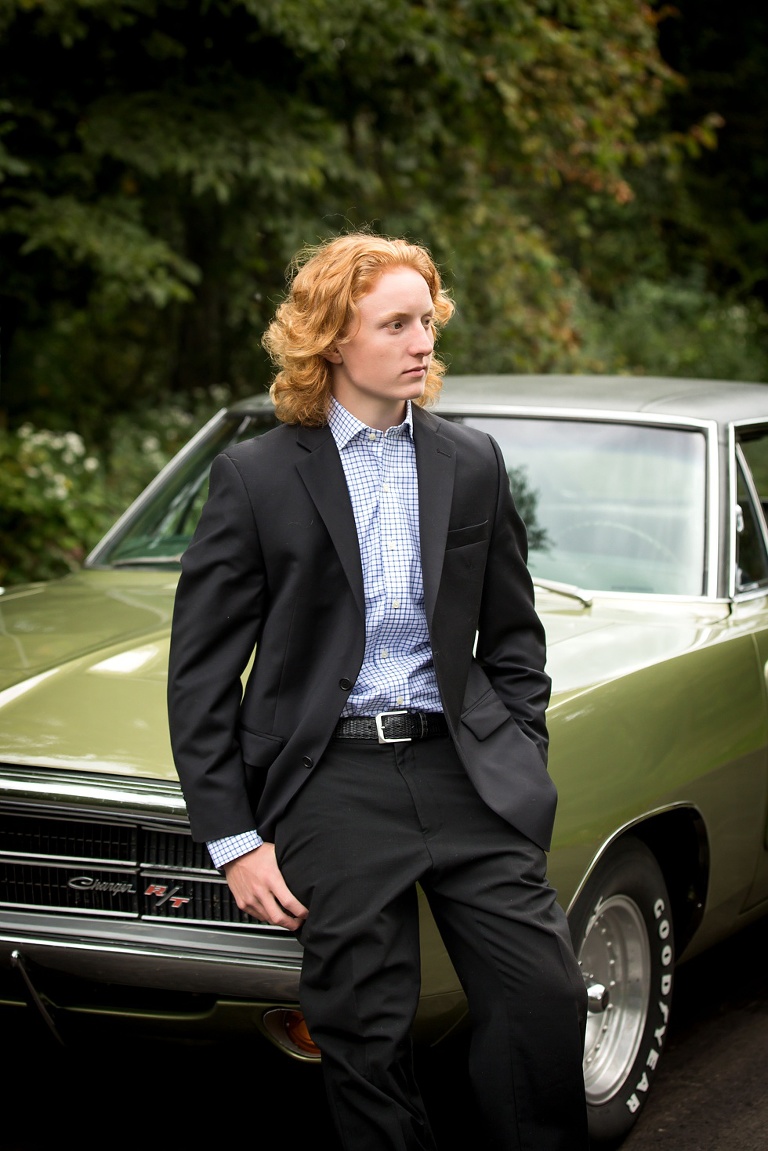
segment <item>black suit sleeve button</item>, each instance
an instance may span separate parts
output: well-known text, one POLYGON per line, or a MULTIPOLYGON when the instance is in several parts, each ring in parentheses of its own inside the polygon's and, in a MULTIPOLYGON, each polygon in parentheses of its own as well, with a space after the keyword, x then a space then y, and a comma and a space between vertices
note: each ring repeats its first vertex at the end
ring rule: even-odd
POLYGON ((313 759, 308 756, 304 756, 301 761, 303 766, 308 769, 313 766, 313 759))
POLYGON ((342 678, 339 682, 340 688, 345 691, 352 689, 352 681, 346 678, 342 678))

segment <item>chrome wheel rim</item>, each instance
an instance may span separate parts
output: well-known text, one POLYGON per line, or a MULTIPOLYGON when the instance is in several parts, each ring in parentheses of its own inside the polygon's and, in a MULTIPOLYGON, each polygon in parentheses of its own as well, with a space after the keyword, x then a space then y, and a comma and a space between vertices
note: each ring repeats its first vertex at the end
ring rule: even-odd
POLYGON ((651 982, 651 954, 647 928, 638 906, 627 895, 617 895, 600 902, 594 910, 579 955, 579 962, 587 988, 592 990, 586 1032, 584 1072, 588 1104, 599 1105, 610 1099, 624 1084, 636 1059, 647 1021, 651 982), (601 987, 607 991, 607 995, 599 995, 601 987))

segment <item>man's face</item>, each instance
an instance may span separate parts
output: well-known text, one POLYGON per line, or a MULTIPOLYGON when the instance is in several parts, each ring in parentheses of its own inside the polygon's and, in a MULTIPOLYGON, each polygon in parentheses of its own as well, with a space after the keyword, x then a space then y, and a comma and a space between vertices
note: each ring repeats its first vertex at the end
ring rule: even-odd
POLYGON ((332 367, 332 391, 341 404, 370 426, 386 428, 402 420, 407 399, 417 399, 423 392, 434 344, 434 308, 427 283, 417 271, 407 266, 383 272, 370 292, 359 300, 359 325, 345 336, 328 358, 332 367))

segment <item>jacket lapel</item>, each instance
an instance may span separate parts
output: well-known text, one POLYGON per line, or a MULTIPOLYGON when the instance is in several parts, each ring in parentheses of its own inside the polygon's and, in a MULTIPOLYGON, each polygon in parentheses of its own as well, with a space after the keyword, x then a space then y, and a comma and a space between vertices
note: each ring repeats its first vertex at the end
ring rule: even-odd
POLYGON ((361 617, 365 619, 365 603, 361 560, 357 532, 343 468, 335 442, 329 428, 325 426, 320 428, 297 427, 297 443, 307 452, 298 462, 298 471, 330 535, 355 598, 361 617))
MULTIPOLYGON (((427 620, 431 620, 439 588, 453 493, 455 469, 455 444, 442 432, 442 424, 424 410, 414 405, 414 439, 418 477, 421 562, 427 620)), ((329 427, 318 428, 297 427, 297 442, 306 452, 298 465, 298 471, 329 532, 354 595, 361 617, 365 618, 365 604, 361 561, 357 533, 341 460, 329 427)))
POLYGON ((455 444, 442 432, 443 425, 428 412, 413 405, 414 437, 418 477, 421 555, 426 617, 431 622, 440 583, 453 494, 455 470, 455 444))

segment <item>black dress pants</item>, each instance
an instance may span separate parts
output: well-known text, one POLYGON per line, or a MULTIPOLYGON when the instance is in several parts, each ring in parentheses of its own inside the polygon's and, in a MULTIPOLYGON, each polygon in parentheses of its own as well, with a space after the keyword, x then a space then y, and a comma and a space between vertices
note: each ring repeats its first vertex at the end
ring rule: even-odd
POLYGON ((586 994, 563 913, 545 876, 546 854, 485 805, 472 786, 448 737, 389 745, 353 740, 334 740, 278 826, 275 849, 287 884, 310 911, 299 935, 304 951, 300 998, 309 1029, 321 1051, 324 1080, 341 1147, 348 1151, 435 1151, 436 1145, 413 1072, 410 1032, 420 993, 417 883, 421 885, 468 999, 471 1030, 469 1073, 476 1101, 486 1126, 481 1145, 489 1151, 586 1151, 588 1140, 582 1064, 586 994))

